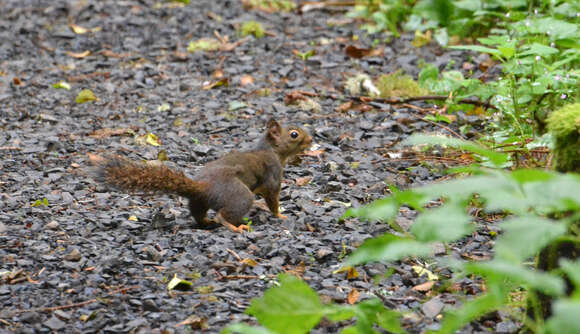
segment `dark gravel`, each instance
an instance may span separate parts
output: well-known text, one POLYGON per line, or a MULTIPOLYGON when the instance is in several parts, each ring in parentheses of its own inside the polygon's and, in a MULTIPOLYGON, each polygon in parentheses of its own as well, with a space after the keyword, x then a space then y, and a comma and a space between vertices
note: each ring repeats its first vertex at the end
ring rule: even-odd
MULTIPOLYGON (((329 24, 345 17, 320 11, 305 13, 268 13, 245 10, 239 1, 195 1, 182 8, 163 1, 121 1, 3 0, 0 9, 0 265, 0 333, 191 333, 190 325, 177 326, 188 318, 213 334, 231 322, 254 321, 243 313, 253 297, 261 296, 276 275, 285 271, 302 273, 305 280, 328 301, 346 304, 349 291, 357 289, 362 300, 380 293, 387 304, 412 314, 404 320, 409 332, 417 333, 438 327, 438 314, 458 303, 454 294, 442 293, 434 300, 411 288, 427 281, 412 270, 413 261, 392 264, 378 263, 357 268, 359 276, 348 280, 345 273, 332 274, 340 265, 344 250, 351 252, 366 239, 387 232, 387 224, 338 220, 350 205, 355 207, 388 194, 388 183, 402 188, 434 181, 442 176, 443 162, 418 162, 413 153, 395 145, 413 132, 447 132, 423 120, 413 109, 384 106, 386 110, 335 112, 342 101, 320 98, 321 111, 306 111, 284 104, 285 94, 297 90, 343 93, 344 79, 361 71, 373 76, 401 69, 416 77, 420 61, 459 68, 463 62, 461 52, 444 53, 435 44, 418 49, 410 46, 411 34, 383 45, 384 56, 351 60, 343 50, 358 35, 357 46, 368 47, 383 35, 369 36, 356 29, 356 24, 329 24), (259 137, 267 119, 272 116, 281 121, 301 124, 312 132, 319 154, 310 154, 287 168, 280 201, 288 220, 273 219, 268 212, 253 208, 249 217, 254 231, 240 235, 221 228, 212 231, 194 230, 184 200, 176 197, 128 195, 94 183, 87 173, 88 153, 116 152, 138 160, 156 159, 162 151, 169 157, 167 164, 192 175, 203 165, 228 151, 247 147, 259 137), (189 41, 221 35, 239 41, 234 28, 249 20, 260 21, 271 34, 261 39, 250 38, 232 51, 186 53, 189 41), (192 292, 168 291, 167 282, 175 275, 195 282, 192 292), (93 91, 99 100, 79 105, 74 99, 84 87, 93 91), (162 146, 140 145, 138 138, 151 133, 159 137, 162 146), (229 86, 202 89, 219 74, 228 79, 229 86), (82 35, 72 32, 69 23, 96 30, 82 35), (305 61, 293 54, 315 49, 317 54, 305 61), (60 81, 70 82, 72 90, 54 89, 51 85, 60 81), (395 274, 374 283, 372 278, 392 268, 395 274), (88 50, 92 54, 80 59, 71 56, 88 50), (271 94, 264 97, 257 91, 270 88, 271 94), (244 102, 246 107, 232 108, 232 102, 244 102), (256 267, 241 262, 246 259, 256 260, 256 267), (251 75, 254 84, 242 85, 251 75)), ((482 223, 477 234, 453 246, 454 256, 488 256, 490 228, 482 223)), ((495 331, 507 332, 516 326, 499 314, 465 329, 466 333, 495 331)), ((409 226, 416 212, 404 209, 397 220, 403 226, 409 226)), ((464 279, 457 284, 465 291, 479 292, 479 283, 464 279)), ((324 321, 313 333, 338 332, 338 325, 324 321)), ((438 274, 450 276, 447 269, 438 274)))

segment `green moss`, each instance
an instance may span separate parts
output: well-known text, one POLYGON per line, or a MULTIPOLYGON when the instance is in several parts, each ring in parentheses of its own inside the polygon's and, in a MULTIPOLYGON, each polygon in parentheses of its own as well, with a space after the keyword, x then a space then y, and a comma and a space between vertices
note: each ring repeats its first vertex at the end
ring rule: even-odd
POLYGON ((382 75, 376 80, 375 84, 380 92, 380 97, 384 98, 399 97, 410 97, 424 95, 428 92, 420 87, 416 81, 410 76, 402 73, 401 71, 394 72, 396 73, 382 75))
POLYGON ((576 103, 567 105, 551 113, 547 121, 548 125, 548 129, 552 134, 554 138, 554 159, 556 170, 563 172, 580 172, 580 103, 576 103))
POLYGON ((259 22, 253 21, 249 21, 245 23, 244 23, 240 29, 240 33, 243 37, 251 35, 255 36, 256 38, 260 38, 264 36, 265 32, 262 26, 259 22))

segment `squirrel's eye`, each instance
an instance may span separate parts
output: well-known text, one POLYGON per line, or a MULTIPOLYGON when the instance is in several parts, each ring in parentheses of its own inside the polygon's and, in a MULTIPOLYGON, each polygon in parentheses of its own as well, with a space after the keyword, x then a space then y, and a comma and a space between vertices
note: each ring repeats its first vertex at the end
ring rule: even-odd
POLYGON ((290 134, 291 138, 295 139, 299 137, 299 133, 296 131, 291 131, 290 134))

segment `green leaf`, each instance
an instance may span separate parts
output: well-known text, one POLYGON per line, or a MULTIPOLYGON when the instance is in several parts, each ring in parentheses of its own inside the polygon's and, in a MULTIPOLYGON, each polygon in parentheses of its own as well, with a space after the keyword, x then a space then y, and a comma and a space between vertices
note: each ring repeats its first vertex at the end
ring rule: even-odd
POLYGON ((511 281, 520 284, 529 288, 533 288, 543 292, 549 295, 562 295, 565 287, 563 280, 559 277, 544 273, 534 271, 517 264, 496 259, 492 261, 480 263, 469 263, 465 265, 465 269, 472 273, 480 274, 488 278, 497 282, 506 281, 511 281))
POLYGON ((578 321, 580 313, 580 300, 556 300, 553 306, 553 316, 546 322, 547 333, 554 334, 575 334, 580 333, 580 321, 578 321))
POLYGON ((577 299, 580 299, 580 260, 572 261, 565 259, 560 259, 560 265, 562 269, 573 284, 574 284, 575 288, 573 296, 577 299))
POLYGON ((440 136, 432 136, 420 134, 414 134, 402 143, 406 145, 418 145, 422 144, 435 145, 444 145, 466 150, 487 158, 497 167, 503 166, 508 160, 508 155, 504 153, 501 153, 489 150, 476 144, 475 143, 458 139, 440 136))
POLYGON ((545 247, 548 243, 566 232, 567 228, 566 224, 535 216, 527 216, 510 219, 502 223, 502 228, 504 232, 498 240, 495 248, 497 257, 503 260, 511 261, 518 263, 532 256, 545 247))
POLYGON ((352 255, 348 257, 344 264, 346 266, 350 265, 351 266, 365 263, 373 261, 395 261, 410 256, 425 256, 429 254, 432 248, 430 246, 412 239, 399 237, 391 234, 385 234, 376 238, 366 240, 352 255))
POLYGON ((87 89, 84 89, 80 91, 75 100, 76 103, 80 104, 92 101, 96 101, 98 99, 97 98, 93 92, 91 90, 87 89))
POLYGON ((464 303, 460 308, 446 311, 439 333, 454 333, 459 330, 471 321, 487 313, 503 306, 505 297, 500 294, 494 293, 488 293, 477 297, 464 303))
POLYGON ((499 50, 477 45, 467 45, 465 46, 452 46, 448 47, 451 49, 460 50, 477 51, 475 52, 488 53, 494 55, 499 56, 502 54, 499 50))
POLYGON ((447 203, 440 207, 428 210, 420 215, 411 227, 411 232, 416 236, 418 241, 427 242, 432 242, 436 241, 447 242, 453 241, 471 233, 473 228, 470 217, 466 214, 465 205, 456 201, 447 203))
POLYGON ((254 299, 246 312, 251 315, 255 316, 261 324, 270 330, 279 333, 298 334, 307 333, 319 322, 323 315, 323 306, 317 294, 305 283, 296 277, 287 275, 280 275, 280 286, 271 288, 267 290, 262 298, 254 299))
POLYGON ((334 305, 330 305, 325 307, 324 312, 324 316, 330 320, 334 322, 342 321, 350 319, 355 316, 355 311, 353 306, 334 305))
POLYGON ((558 49, 548 46, 537 43, 534 43, 528 46, 527 45, 527 50, 519 54, 519 56, 536 55, 544 57, 549 55, 556 54, 560 52, 558 49))
POLYGON ((355 327, 358 331, 358 333, 378 333, 373 329, 373 325, 376 323, 382 328, 394 333, 402 333, 404 332, 400 325, 401 314, 398 312, 386 309, 380 300, 375 298, 373 299, 367 300, 360 303, 355 307, 357 321, 355 327))
POLYGON ((238 324, 232 324, 225 328, 221 331, 221 334, 231 334, 235 333, 244 334, 278 334, 275 332, 273 332, 265 328, 261 327, 255 327, 240 323, 236 323, 238 324))
POLYGON ((529 33, 535 34, 539 34, 544 35, 549 33, 551 38, 558 39, 568 38, 573 37, 578 37, 578 24, 570 23, 550 17, 545 17, 543 18, 531 19, 524 23, 523 21, 518 24, 526 24, 529 33))
POLYGON ((347 217, 361 217, 361 218, 373 221, 374 220, 387 221, 393 218, 397 215, 399 208, 399 204, 395 197, 386 197, 386 198, 375 201, 368 205, 358 208, 348 209, 344 216, 347 217))

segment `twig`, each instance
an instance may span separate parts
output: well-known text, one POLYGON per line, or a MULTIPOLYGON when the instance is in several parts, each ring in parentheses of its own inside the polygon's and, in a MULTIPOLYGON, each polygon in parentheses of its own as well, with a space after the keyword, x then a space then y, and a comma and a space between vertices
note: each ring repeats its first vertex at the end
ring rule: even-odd
POLYGON ((233 256, 239 261, 242 262, 242 258, 234 251, 228 248, 226 248, 227 252, 231 254, 233 256))
POLYGON ((255 275, 227 275, 223 276, 219 275, 221 276, 217 279, 219 280, 223 280, 230 279, 228 280, 245 279, 262 279, 265 277, 270 278, 272 279, 277 277, 277 275, 259 275, 261 276, 255 275))
POLYGON ((15 311, 13 315, 19 314, 27 312, 52 312, 54 311, 68 309, 81 307, 87 305, 98 302, 100 298, 113 295, 119 293, 125 293, 130 290, 138 289, 138 286, 131 286, 133 287, 128 287, 115 290, 110 292, 99 298, 92 299, 77 303, 58 306, 51 307, 37 308, 30 309, 24 310, 19 310, 15 311))
POLYGON ((454 131, 450 128, 442 124, 440 124, 436 122, 431 121, 423 118, 422 120, 434 125, 438 126, 446 130, 460 139, 464 139, 464 137, 454 131))
MULTIPOLYGON (((444 101, 450 98, 447 96, 431 95, 419 96, 404 98, 375 98, 364 96, 337 95, 321 93, 316 93, 301 91, 297 91, 297 93, 307 96, 315 96, 324 98, 328 98, 336 100, 341 99, 348 99, 357 102, 366 103, 373 102, 387 104, 403 104, 418 101, 435 100, 444 101)), ((487 101, 483 102, 475 99, 461 99, 456 102, 462 104, 469 104, 497 110, 498 108, 487 101)))

